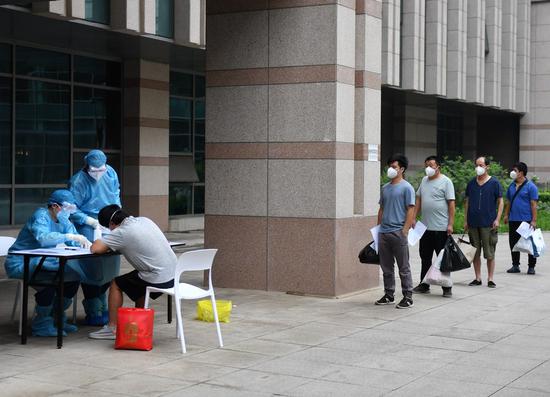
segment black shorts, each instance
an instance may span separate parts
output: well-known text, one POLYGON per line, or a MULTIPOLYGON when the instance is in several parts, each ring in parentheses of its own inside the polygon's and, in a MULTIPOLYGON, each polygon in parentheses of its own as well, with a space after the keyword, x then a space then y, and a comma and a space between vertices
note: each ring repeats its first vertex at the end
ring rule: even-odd
MULTIPOLYGON (((174 284, 174 279, 168 282, 157 284, 146 282, 139 277, 137 269, 131 272, 115 278, 115 281, 117 285, 131 300, 135 302, 139 299, 144 297, 146 293, 146 287, 150 286, 164 289, 168 288, 172 288, 174 284)), ((163 294, 155 292, 150 294, 151 299, 156 299, 163 294)))

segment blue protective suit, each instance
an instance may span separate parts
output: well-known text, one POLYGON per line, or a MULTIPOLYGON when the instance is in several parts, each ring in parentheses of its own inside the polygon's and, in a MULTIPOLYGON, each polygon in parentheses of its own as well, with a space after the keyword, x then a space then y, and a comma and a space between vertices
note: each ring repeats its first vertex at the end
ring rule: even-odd
MULTIPOLYGON (((61 242, 67 245, 77 246, 78 243, 66 239, 66 234, 78 234, 73 224, 66 219, 60 218, 59 222, 54 221, 51 217, 47 208, 38 208, 28 220, 24 227, 21 230, 14 244, 10 247, 9 251, 54 247, 61 242)), ((24 261, 22 256, 16 255, 12 255, 8 254, 5 261, 5 269, 8 277, 22 279, 24 270, 24 261)), ((73 264, 76 265, 75 261, 68 261, 65 270, 65 281, 79 281, 79 274, 74 270, 73 264)), ((57 259, 53 258, 48 258, 44 261, 43 268, 45 270, 57 271, 59 267, 59 263, 57 259)), ((32 273, 40 261, 40 257, 30 258, 30 271, 32 273)))
MULTIPOLYGON (((106 164, 107 171, 98 182, 88 174, 85 169, 78 171, 71 179, 69 183, 69 190, 73 193, 78 210, 77 212, 71 215, 70 219, 75 225, 78 232, 88 238, 88 240, 93 241, 94 233, 94 229, 85 223, 87 218, 90 217, 97 219, 99 211, 104 207, 111 204, 116 204, 121 206, 120 195, 120 187, 118 177, 114 169, 106 164)), ((120 268, 120 258, 117 256, 110 257, 80 260, 80 270, 82 283, 99 286, 110 283, 113 278, 118 276, 120 268)))

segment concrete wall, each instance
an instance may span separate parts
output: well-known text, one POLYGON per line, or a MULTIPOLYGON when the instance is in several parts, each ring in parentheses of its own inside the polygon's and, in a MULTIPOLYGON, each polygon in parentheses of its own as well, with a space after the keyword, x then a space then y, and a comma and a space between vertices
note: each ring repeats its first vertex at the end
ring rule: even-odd
POLYGON ((382 4, 378 0, 340 1, 228 2, 219 0, 207 2, 208 30, 206 116, 206 183, 205 246, 220 249, 213 274, 217 286, 287 291, 317 295, 336 296, 378 285, 378 268, 358 264, 357 254, 368 239, 368 229, 375 223, 378 195, 379 166, 382 4))

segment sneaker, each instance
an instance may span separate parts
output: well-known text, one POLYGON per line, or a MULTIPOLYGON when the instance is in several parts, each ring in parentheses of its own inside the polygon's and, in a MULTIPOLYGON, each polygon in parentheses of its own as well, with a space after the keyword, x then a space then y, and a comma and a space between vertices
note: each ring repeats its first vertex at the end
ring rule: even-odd
POLYGON ((496 288, 496 284, 492 281, 488 281, 487 286, 490 288, 496 288))
POLYGON ((443 291, 443 295, 441 296, 449 298, 452 297, 452 289, 450 288, 444 288, 443 291))
POLYGON ((467 285, 472 286, 477 286, 482 285, 482 281, 480 280, 475 279, 467 285))
POLYGON ((375 300, 375 305, 385 305, 392 304, 394 301, 394 297, 386 294, 383 297, 376 301, 375 300))
POLYGON ((404 297, 403 298, 396 306, 397 309, 404 309, 413 307, 413 302, 412 298, 404 297))
POLYGON ((507 270, 507 273, 520 273, 520 269, 519 265, 512 265, 512 267, 507 270))
POLYGON ((412 289, 413 293, 425 294, 430 293, 430 287, 428 284, 420 283, 419 285, 412 289))
POLYGON ((116 338, 116 329, 114 329, 107 325, 103 326, 100 330, 93 332, 89 333, 89 338, 94 339, 98 339, 115 340, 116 338))
POLYGON ((531 275, 535 275, 536 274, 535 269, 534 267, 529 267, 527 273, 527 274, 531 275))

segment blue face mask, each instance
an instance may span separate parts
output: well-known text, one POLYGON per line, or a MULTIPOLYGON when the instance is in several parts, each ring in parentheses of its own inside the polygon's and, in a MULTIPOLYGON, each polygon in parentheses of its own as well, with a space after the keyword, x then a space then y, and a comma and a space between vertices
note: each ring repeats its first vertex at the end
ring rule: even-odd
POLYGON ((58 222, 63 223, 68 223, 70 214, 67 210, 64 209, 57 213, 57 218, 58 222))

